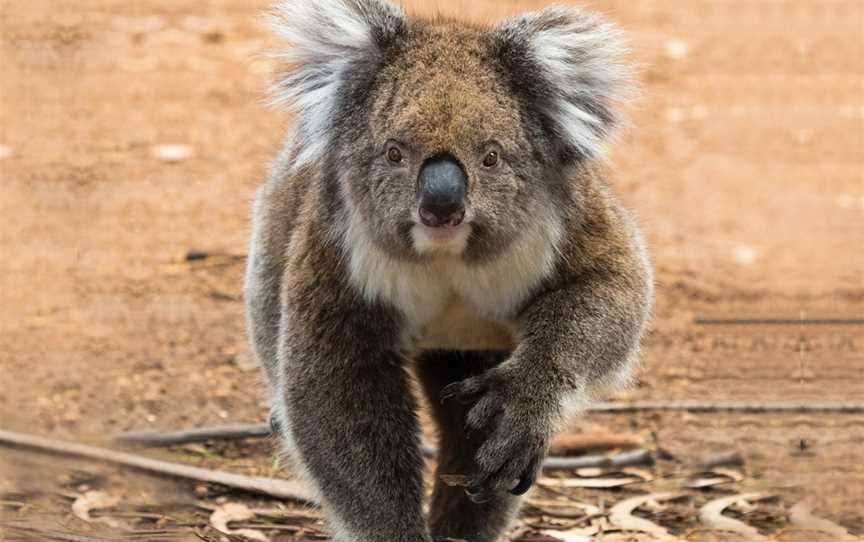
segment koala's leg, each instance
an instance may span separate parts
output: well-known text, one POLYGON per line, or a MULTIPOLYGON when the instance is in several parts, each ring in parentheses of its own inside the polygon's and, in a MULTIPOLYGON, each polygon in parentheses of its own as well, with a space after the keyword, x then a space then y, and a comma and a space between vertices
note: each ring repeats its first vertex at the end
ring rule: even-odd
POLYGON ((482 439, 475 442, 467 439, 464 430, 466 407, 455 401, 441 402, 440 397, 441 390, 447 385, 481 373, 499 364, 510 355, 506 352, 462 352, 428 351, 421 354, 417 361, 417 373, 437 424, 439 435, 439 452, 434 491, 430 508, 429 523, 434 539, 450 538, 465 540, 469 542, 493 542, 502 535, 516 515, 520 498, 505 492, 498 494, 487 502, 479 504, 472 502, 467 496, 464 488, 448 486, 441 481, 441 474, 470 475, 476 471, 475 456, 482 439))
POLYGON ((423 462, 419 447, 419 426, 416 416, 416 402, 411 392, 404 358, 394 351, 372 353, 351 342, 351 333, 345 333, 349 339, 345 349, 320 344, 314 354, 294 348, 284 370, 284 434, 294 460, 320 496, 326 517, 338 542, 431 542, 422 510, 423 492, 423 462))

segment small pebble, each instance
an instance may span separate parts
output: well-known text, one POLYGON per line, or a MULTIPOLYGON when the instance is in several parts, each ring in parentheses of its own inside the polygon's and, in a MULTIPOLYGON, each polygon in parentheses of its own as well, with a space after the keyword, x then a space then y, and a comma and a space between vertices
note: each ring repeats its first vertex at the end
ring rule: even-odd
POLYGON ((666 56, 667 57, 674 60, 679 60, 684 58, 689 55, 690 49, 689 44, 681 40, 671 40, 665 43, 664 51, 666 56))
POLYGON ((758 250, 750 246, 744 245, 734 248, 734 257, 739 264, 746 265, 750 265, 760 258, 758 250))
POLYGON ((864 209, 864 195, 861 196, 857 196, 853 194, 848 194, 844 193, 837 196, 837 205, 843 209, 854 210, 864 209))
POLYGON ((164 144, 160 145, 156 145, 151 148, 151 155, 160 160, 167 162, 177 162, 185 160, 192 156, 193 152, 192 146, 180 144, 164 144))
POLYGON ((260 367, 255 356, 247 350, 245 350, 238 353, 233 359, 234 364, 242 371, 250 371, 259 369, 260 367))
POLYGON ((681 108, 676 107, 672 107, 667 109, 666 114, 666 120, 671 123, 679 123, 685 120, 685 111, 681 108))

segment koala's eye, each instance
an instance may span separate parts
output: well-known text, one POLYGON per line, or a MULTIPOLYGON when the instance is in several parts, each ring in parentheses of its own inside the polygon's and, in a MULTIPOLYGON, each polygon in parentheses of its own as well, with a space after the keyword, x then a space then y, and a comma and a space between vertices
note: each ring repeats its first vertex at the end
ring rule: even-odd
POLYGON ((401 152, 397 147, 393 146, 388 149, 386 155, 387 153, 387 159, 392 163, 397 164, 403 162, 403 156, 401 152))
POLYGON ((483 166, 487 168, 491 168, 498 164, 499 160, 499 154, 496 150, 492 150, 487 153, 482 162, 483 166))

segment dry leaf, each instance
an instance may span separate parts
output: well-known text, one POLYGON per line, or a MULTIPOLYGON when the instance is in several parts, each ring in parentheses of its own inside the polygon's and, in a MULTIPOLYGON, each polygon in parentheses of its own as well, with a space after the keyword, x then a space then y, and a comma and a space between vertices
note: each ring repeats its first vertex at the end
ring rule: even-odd
POLYGON ((109 518, 91 518, 90 511, 108 508, 115 506, 120 502, 120 498, 116 496, 112 496, 105 492, 101 491, 87 491, 76 498, 72 505, 72 511, 74 516, 87 522, 99 522, 116 528, 120 526, 118 522, 109 518))
POLYGON ((745 477, 739 472, 731 469, 725 468, 715 468, 710 471, 711 473, 716 474, 721 476, 725 476, 731 479, 736 482, 742 481, 745 477))
POLYGON ((724 468, 715 468, 705 472, 697 473, 694 478, 687 481, 682 487, 693 489, 698 489, 711 487, 719 485, 742 481, 745 477, 735 470, 724 468))
POLYGON ((620 468, 620 472, 627 475, 632 476, 638 477, 647 482, 654 480, 654 474, 647 470, 635 467, 625 467, 621 469, 620 468))
POLYGON ((269 542, 269 538, 262 532, 254 529, 229 529, 229 523, 236 521, 247 521, 255 518, 256 514, 245 505, 240 503, 225 503, 214 510, 210 517, 210 523, 216 530, 224 534, 244 537, 248 539, 263 542, 269 542))
POLYGON ((578 479, 576 478, 566 479, 544 478, 539 481, 539 485, 558 488, 615 488, 638 483, 644 482, 643 478, 633 477, 626 477, 622 478, 592 478, 578 479))
POLYGON ((789 511, 789 518, 791 523, 802 529, 830 534, 840 540, 851 539, 849 532, 843 527, 828 520, 813 515, 811 508, 807 502, 801 502, 791 507, 789 511))
POLYGON ((714 529, 734 532, 742 535, 752 540, 763 540, 766 538, 760 534, 756 528, 733 518, 723 515, 723 510, 736 503, 765 499, 767 495, 756 493, 742 494, 717 499, 710 501, 701 507, 699 513, 700 521, 711 528, 714 529))
POLYGON ((696 478, 689 480, 683 484, 683 487, 690 489, 702 489, 719 485, 731 483, 734 481, 726 477, 705 477, 703 478, 696 478))
POLYGON ((583 534, 581 529, 572 529, 565 531, 545 530, 540 533, 551 538, 565 542, 591 542, 593 535, 597 533, 596 528, 592 534, 583 534))
POLYGON ((599 507, 585 503, 577 502, 569 499, 565 501, 559 501, 544 499, 529 498, 528 503, 533 506, 542 509, 553 509, 557 508, 574 509, 582 510, 586 516, 591 516, 600 514, 601 510, 599 507))
POLYGON ((632 515, 633 511, 646 503, 670 500, 678 498, 683 495, 675 493, 661 493, 639 496, 623 500, 615 505, 610 510, 610 519, 612 524, 625 531, 634 531, 647 533, 660 538, 671 538, 670 533, 664 528, 650 521, 632 515))

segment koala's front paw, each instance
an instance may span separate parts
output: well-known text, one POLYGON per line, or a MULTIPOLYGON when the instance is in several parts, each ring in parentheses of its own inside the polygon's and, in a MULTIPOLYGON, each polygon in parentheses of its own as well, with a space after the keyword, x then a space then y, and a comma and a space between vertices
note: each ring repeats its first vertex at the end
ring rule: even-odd
POLYGON ((442 401, 455 400, 469 406, 465 422, 469 438, 482 441, 476 455, 477 472, 468 482, 466 492, 471 500, 476 503, 485 502, 493 498, 496 492, 507 491, 515 495, 521 495, 527 492, 535 481, 547 452, 553 426, 554 406, 531 389, 531 385, 514 374, 495 368, 482 375, 451 384, 443 389, 441 395, 442 401))

